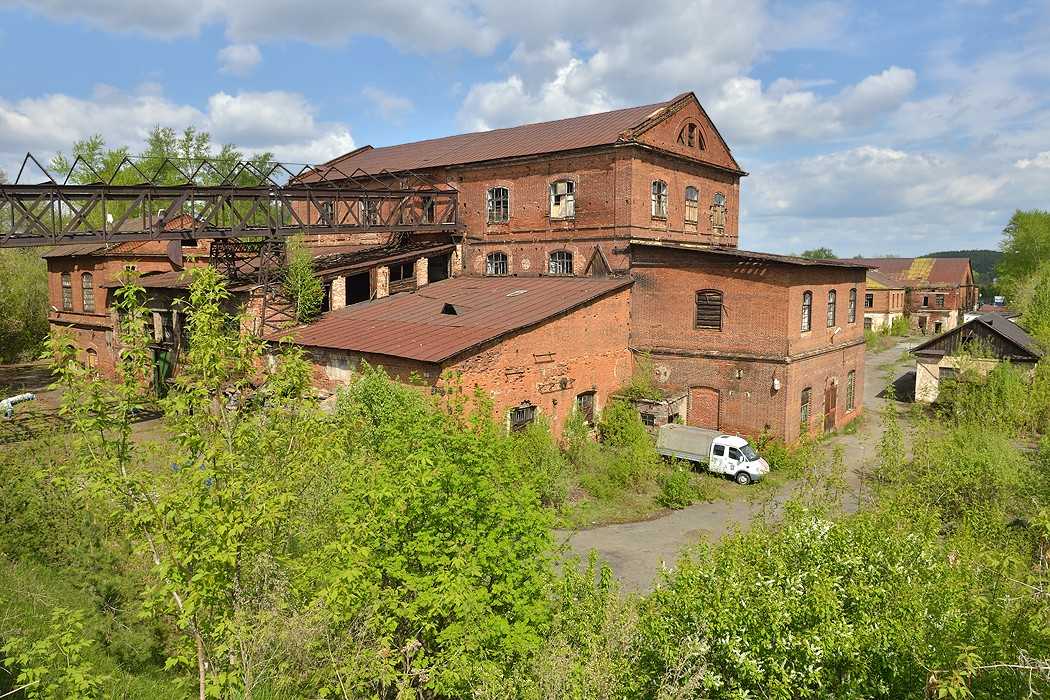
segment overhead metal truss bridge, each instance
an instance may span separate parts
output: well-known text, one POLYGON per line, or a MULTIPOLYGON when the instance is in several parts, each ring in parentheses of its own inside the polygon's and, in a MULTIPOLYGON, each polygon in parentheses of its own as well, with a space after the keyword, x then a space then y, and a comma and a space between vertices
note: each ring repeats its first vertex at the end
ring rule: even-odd
POLYGON ((312 234, 370 232, 458 232, 461 228, 458 209, 458 191, 448 183, 438 183, 412 172, 345 172, 334 166, 292 166, 276 162, 166 159, 149 165, 126 157, 103 174, 79 156, 64 174, 54 175, 31 154, 26 155, 14 183, 0 185, 0 247, 11 247, 160 240, 283 238, 299 233, 312 234))

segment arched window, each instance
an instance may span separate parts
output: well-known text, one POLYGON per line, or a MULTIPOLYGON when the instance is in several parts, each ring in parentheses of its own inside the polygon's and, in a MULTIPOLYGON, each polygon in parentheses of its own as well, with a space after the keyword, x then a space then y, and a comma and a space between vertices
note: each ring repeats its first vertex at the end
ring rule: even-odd
POLYGON ((857 288, 851 288, 849 294, 848 319, 849 324, 855 323, 856 319, 857 293, 857 288))
POLYGON ((574 273, 572 252, 564 251, 554 251, 549 256, 549 260, 548 271, 550 275, 573 275, 574 273))
POLYGON ((82 298, 82 310, 86 313, 93 313, 95 310, 95 306, 93 280, 93 275, 87 271, 81 274, 82 298))
POLYGON ((652 182, 651 191, 651 211, 652 217, 659 218, 667 218, 667 184, 662 181, 658 180, 652 182))
POLYGON ((723 293, 718 290, 707 289, 696 292, 696 305, 695 328, 722 330, 723 293))
POLYGON ((695 225, 698 221, 698 207, 699 193, 696 187, 690 186, 685 188, 685 210, 684 219, 686 223, 695 225))
POLYGON ((811 330, 812 314, 812 301, 813 297, 811 291, 805 291, 803 295, 802 304, 801 329, 802 332, 806 332, 811 330))
POLYGON ((61 275, 61 284, 62 306, 62 311, 73 311, 73 298, 71 276, 70 272, 63 272, 61 275))
POLYGON ((485 274, 488 276, 505 276, 509 274, 508 256, 502 252, 496 252, 486 255, 486 265, 485 274))
POLYGON ((488 189, 486 206, 488 223, 504 223, 509 221, 510 210, 509 199, 509 190, 505 187, 493 187, 488 189))
POLYGON ((697 124, 689 122, 682 127, 679 133, 677 141, 681 145, 692 148, 704 149, 704 143, 701 131, 697 124))
POLYGON ((836 312, 837 292, 833 290, 828 291, 827 306, 827 327, 833 327, 836 323, 836 312))
POLYGON ((712 232, 718 234, 724 233, 726 218, 726 196, 722 193, 714 193, 710 210, 710 217, 712 232))
POLYGON ((575 183, 570 180, 560 180, 550 184, 550 217, 554 219, 561 219, 574 218, 575 214, 575 183))

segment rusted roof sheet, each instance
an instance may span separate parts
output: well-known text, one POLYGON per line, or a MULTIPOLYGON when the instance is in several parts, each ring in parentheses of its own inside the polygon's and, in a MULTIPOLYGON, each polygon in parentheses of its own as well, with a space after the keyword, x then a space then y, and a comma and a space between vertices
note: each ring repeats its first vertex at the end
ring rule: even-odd
POLYGON ((882 273, 876 270, 868 270, 867 275, 867 287, 870 289, 904 289, 905 285, 898 280, 882 273))
POLYGON ((374 301, 357 304, 326 314, 318 321, 270 336, 271 341, 287 337, 301 345, 383 355, 433 363, 439 363, 501 336, 539 324, 632 284, 631 278, 604 278, 544 277, 526 278, 504 277, 459 277, 427 285, 412 293, 399 294, 374 301), (446 313, 450 304, 455 314, 446 313))
MULTIPOLYGON (((136 278, 136 283, 147 289, 188 289, 191 279, 190 274, 185 270, 167 272, 147 273, 141 275, 136 278)), ((122 280, 112 280, 99 285, 105 288, 117 288, 123 285, 122 280)))
POLYGON ((736 248, 667 241, 659 241, 643 239, 633 239, 629 242, 632 247, 649 248, 662 248, 729 257, 746 260, 773 262, 784 264, 813 267, 822 267, 867 268, 865 264, 854 259, 815 259, 744 250, 736 248))
POLYGON ((378 148, 362 148, 330 161, 323 165, 337 167, 350 175, 357 168, 367 172, 417 170, 562 151, 616 143, 624 133, 639 125, 655 113, 670 106, 685 95, 680 95, 669 101, 601 113, 487 131, 452 136, 378 148))
POLYGON ((883 274, 913 286, 919 285, 954 286, 967 284, 971 267, 970 258, 865 258, 860 260, 883 274))

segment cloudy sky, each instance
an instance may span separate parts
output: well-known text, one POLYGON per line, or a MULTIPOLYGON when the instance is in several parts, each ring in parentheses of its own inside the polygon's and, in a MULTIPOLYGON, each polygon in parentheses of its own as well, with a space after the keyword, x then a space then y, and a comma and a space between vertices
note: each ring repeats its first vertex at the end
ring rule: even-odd
POLYGON ((943 249, 997 246, 1002 228, 1015 208, 1050 207, 1050 1, 934 0, 899 2, 834 2, 550 0, 426 0, 311 0, 0 0, 0 166, 12 177, 25 151, 48 155, 97 132, 111 145, 139 146, 150 127, 194 125, 249 151, 268 149, 285 161, 321 162, 362 144, 382 145, 655 102, 692 89, 711 114, 745 170, 741 245, 784 253, 826 244, 842 255, 915 254, 943 249))

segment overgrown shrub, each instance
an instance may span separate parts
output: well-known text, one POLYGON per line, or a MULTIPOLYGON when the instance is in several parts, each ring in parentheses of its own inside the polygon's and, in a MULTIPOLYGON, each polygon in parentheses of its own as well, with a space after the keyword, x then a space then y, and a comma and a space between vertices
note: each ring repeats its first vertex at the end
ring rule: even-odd
POLYGON ((663 392, 656 384, 654 363, 651 356, 645 353, 636 353, 635 358, 635 368, 627 384, 620 389, 618 394, 626 398, 656 400, 663 398, 663 392))
POLYGON ((568 491, 568 479, 571 468, 566 456, 552 436, 549 425, 544 418, 540 417, 520 432, 512 434, 510 438, 513 448, 514 458, 525 482, 532 485, 545 505, 557 507, 562 506, 568 491))
POLYGON ((697 490, 694 485, 692 471, 685 465, 675 463, 670 471, 660 477, 660 493, 657 497, 657 501, 665 507, 673 509, 682 509, 692 504, 697 496, 697 490))
POLYGON ((937 412, 943 418, 956 424, 993 426, 1013 434, 1027 433, 1044 430, 1050 395, 1046 388, 1050 385, 1050 371, 1045 366, 1038 368, 1034 382, 1022 369, 1005 362, 997 363, 986 375, 982 375, 968 358, 964 357, 961 362, 959 378, 941 381, 936 406, 937 412))

